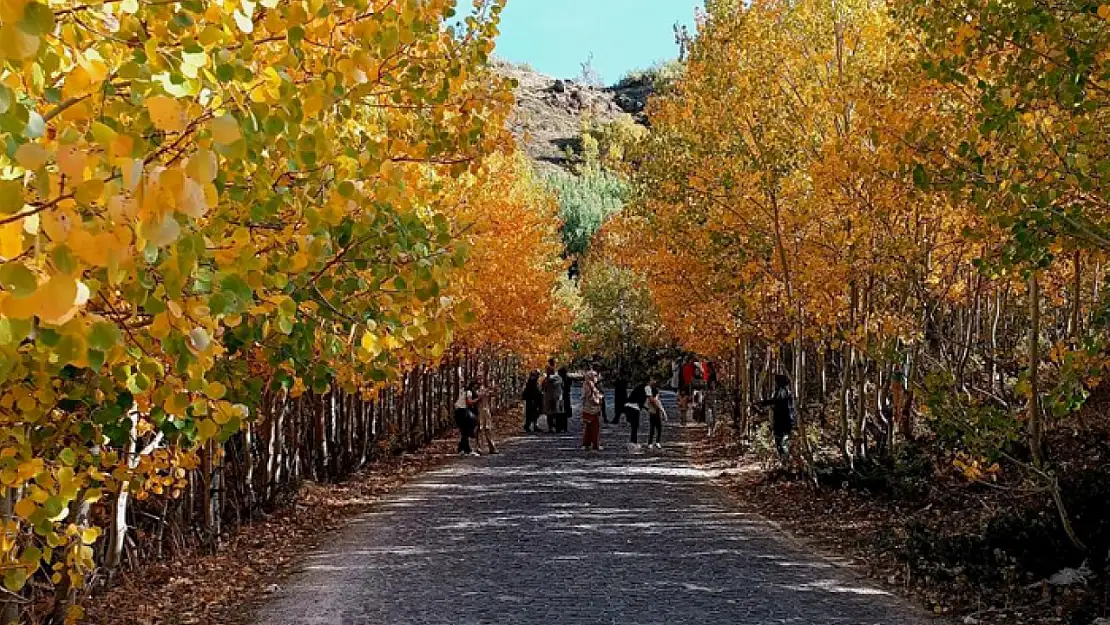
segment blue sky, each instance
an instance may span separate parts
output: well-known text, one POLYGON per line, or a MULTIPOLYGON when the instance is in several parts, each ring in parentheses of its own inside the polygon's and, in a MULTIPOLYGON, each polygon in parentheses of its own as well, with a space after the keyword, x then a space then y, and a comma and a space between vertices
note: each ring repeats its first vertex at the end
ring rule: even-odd
MULTIPOLYGON (((501 34, 495 55, 515 63, 527 63, 539 71, 556 77, 573 78, 580 74, 582 64, 593 53, 593 65, 606 83, 616 82, 630 70, 649 67, 653 62, 677 58, 677 48, 674 42, 673 25, 678 22, 693 26, 695 8, 704 4, 701 0, 508 0, 501 24, 501 34)), ((460 5, 469 4, 469 0, 461 0, 460 5)))

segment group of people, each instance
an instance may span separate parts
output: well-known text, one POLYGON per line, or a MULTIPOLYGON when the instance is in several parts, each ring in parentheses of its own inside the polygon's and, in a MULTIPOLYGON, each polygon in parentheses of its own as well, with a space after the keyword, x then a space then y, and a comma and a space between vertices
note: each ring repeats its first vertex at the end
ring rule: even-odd
POLYGON ((470 440, 475 437, 478 449, 482 447, 483 438, 487 445, 487 451, 491 454, 498 453, 493 437, 493 421, 491 405, 491 397, 497 390, 496 386, 488 386, 480 376, 461 388, 454 407, 455 422, 460 432, 460 439, 457 450, 459 455, 480 456, 479 452, 471 447, 470 440))
MULTIPOLYGON (((612 421, 608 419, 605 396, 601 386, 600 373, 592 366, 584 375, 579 412, 582 422, 582 449, 601 451, 600 436, 603 425, 618 423, 623 413, 630 427, 630 445, 639 448, 639 429, 642 415, 646 415, 649 425, 649 445, 657 449, 662 448, 662 425, 667 415, 657 391, 658 385, 655 381, 637 385, 629 396, 626 383, 618 382, 618 394, 617 412, 612 421)), ((545 373, 535 370, 530 374, 522 394, 525 407, 524 432, 531 433, 545 431, 552 433, 566 433, 573 410, 571 398, 571 379, 566 367, 556 370, 554 360, 549 360, 545 373)))
MULTIPOLYGON (((648 447, 662 449, 663 425, 668 416, 660 395, 658 381, 654 379, 637 385, 629 393, 627 383, 621 379, 616 382, 616 414, 611 422, 607 417, 606 403, 598 371, 592 366, 584 375, 580 407, 582 426, 581 447, 586 450, 601 450, 600 437, 603 424, 618 424, 622 414, 629 426, 629 450, 640 450, 639 433, 642 420, 646 417, 648 424, 648 447)), ((548 362, 544 375, 535 369, 529 376, 522 394, 525 408, 524 431, 530 433, 545 431, 552 433, 566 433, 572 413, 571 387, 573 383, 565 366, 557 370, 553 359, 548 362)), ((481 455, 469 443, 475 437, 479 450, 484 440, 489 454, 498 453, 493 437, 491 395, 498 390, 479 377, 461 389, 455 405, 455 420, 460 432, 459 455, 481 455)), ((776 375, 775 390, 771 397, 755 403, 756 408, 772 408, 771 425, 776 447, 783 457, 788 456, 789 439, 795 426, 796 416, 793 396, 788 376, 776 375)), ((691 411, 698 422, 705 421, 706 396, 699 390, 681 389, 678 400, 681 425, 686 426, 691 411)))
POLYGON ((525 419, 524 428, 525 432, 539 432, 541 418, 546 420, 546 431, 553 433, 564 433, 568 431, 571 414, 571 392, 572 382, 567 369, 563 367, 556 370, 554 359, 549 359, 544 376, 537 369, 531 372, 526 383, 522 396, 525 406, 525 419))

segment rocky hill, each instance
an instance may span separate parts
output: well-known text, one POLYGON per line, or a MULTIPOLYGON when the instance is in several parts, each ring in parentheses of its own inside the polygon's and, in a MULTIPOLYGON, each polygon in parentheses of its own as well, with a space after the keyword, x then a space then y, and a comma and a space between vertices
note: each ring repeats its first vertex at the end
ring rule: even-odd
POLYGON ((502 73, 517 80, 518 86, 515 93, 517 100, 516 110, 510 122, 514 134, 528 155, 542 168, 566 167, 566 152, 568 147, 577 148, 583 120, 610 121, 627 112, 644 123, 643 111, 652 89, 648 81, 629 81, 613 87, 596 87, 572 80, 554 78, 525 67, 503 63, 498 68, 502 73))

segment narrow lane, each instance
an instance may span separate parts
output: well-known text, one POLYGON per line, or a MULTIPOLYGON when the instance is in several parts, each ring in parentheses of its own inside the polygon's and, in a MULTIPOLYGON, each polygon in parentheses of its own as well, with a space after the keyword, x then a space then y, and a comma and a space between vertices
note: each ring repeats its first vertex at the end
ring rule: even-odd
POLYGON ((922 625, 917 613, 886 593, 860 584, 838 567, 800 552, 759 518, 732 510, 721 492, 685 459, 675 439, 677 414, 668 425, 669 449, 632 455, 625 447, 627 429, 624 425, 605 429, 603 453, 579 451, 575 436, 532 435, 505 445, 502 455, 462 459, 407 486, 336 537, 329 545, 307 556, 302 569, 258 612, 257 625, 551 625, 570 624, 673 625, 922 625))

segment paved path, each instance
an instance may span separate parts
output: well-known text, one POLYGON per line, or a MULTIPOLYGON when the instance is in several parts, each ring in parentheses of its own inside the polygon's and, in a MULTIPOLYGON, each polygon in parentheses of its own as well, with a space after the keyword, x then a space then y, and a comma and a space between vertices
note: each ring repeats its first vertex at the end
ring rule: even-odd
POLYGON ((860 584, 841 570, 792 546, 759 518, 734 511, 717 488, 684 460, 676 444, 664 451, 632 455, 623 446, 628 429, 622 425, 605 430, 606 450, 598 454, 579 452, 572 436, 531 436, 505 446, 501 456, 462 459, 407 486, 339 535, 326 547, 307 556, 303 568, 258 612, 257 625, 594 625, 781 625, 922 625, 913 612, 891 596, 860 584))

